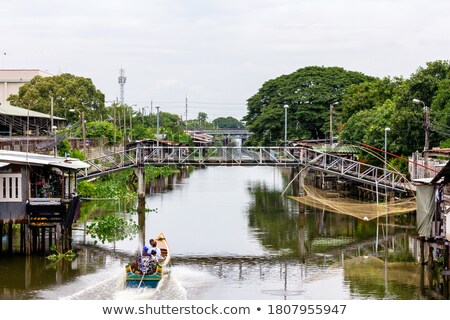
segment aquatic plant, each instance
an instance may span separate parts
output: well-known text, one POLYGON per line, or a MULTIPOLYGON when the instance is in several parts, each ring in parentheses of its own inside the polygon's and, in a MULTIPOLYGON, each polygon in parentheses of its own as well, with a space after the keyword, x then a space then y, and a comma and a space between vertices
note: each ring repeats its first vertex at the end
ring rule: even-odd
POLYGON ((50 249, 50 250, 54 252, 54 253, 46 257, 48 259, 54 262, 55 263, 63 259, 70 261, 71 261, 76 258, 76 254, 71 250, 69 250, 64 253, 59 252, 56 248, 56 245, 52 245, 50 249))
POLYGON ((95 239, 94 244, 98 243, 97 239, 103 243, 108 242, 112 242, 120 240, 124 240, 128 238, 132 240, 139 230, 139 226, 131 219, 128 220, 121 216, 108 215, 108 216, 99 217, 95 217, 93 222, 86 226, 86 232, 91 235, 91 237, 95 239))

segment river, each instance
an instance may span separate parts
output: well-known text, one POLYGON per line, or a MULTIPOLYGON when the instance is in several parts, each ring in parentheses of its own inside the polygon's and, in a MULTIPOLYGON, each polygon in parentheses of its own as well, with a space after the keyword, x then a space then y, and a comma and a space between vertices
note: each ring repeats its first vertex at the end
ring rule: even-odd
MULTIPOLYGON (((417 263, 417 244, 413 218, 407 215, 390 219, 389 228, 388 254, 377 256, 375 248, 376 221, 365 221, 304 206, 281 195, 289 180, 288 169, 264 167, 212 167, 204 169, 196 169, 186 178, 182 174, 159 180, 146 200, 147 207, 157 209, 146 214, 145 239, 155 237, 162 231, 169 243, 173 258, 173 265, 171 275, 163 279, 157 289, 124 289, 124 267, 140 246, 138 237, 113 243, 95 244, 93 239, 85 235, 83 224, 77 225, 73 233, 76 259, 72 261, 63 260, 53 264, 44 257, 0 256, 0 299, 226 299, 421 299, 448 298, 448 286, 417 263)), ((115 211, 116 205, 98 201, 96 211, 115 211)), ((84 202, 82 210, 89 206, 84 202)), ((380 230, 384 230, 385 225, 380 225, 380 230)))

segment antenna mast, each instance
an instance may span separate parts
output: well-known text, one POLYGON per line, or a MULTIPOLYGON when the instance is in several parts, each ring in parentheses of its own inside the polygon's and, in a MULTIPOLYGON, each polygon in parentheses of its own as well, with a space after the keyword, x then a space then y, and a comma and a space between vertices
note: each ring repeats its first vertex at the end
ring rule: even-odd
POLYGON ((118 84, 119 82, 120 90, 120 104, 123 105, 124 103, 124 87, 127 79, 125 76, 125 71, 122 67, 119 71, 118 84))

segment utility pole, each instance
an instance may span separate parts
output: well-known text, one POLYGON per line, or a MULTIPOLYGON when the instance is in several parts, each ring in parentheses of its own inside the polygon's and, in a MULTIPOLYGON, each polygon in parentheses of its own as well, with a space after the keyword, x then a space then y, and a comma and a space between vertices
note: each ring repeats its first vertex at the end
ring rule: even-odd
POLYGON ((429 139, 430 119, 430 110, 428 106, 421 100, 417 99, 413 99, 413 103, 416 104, 422 104, 425 115, 425 136, 424 153, 423 151, 425 169, 424 172, 424 177, 427 178, 429 177, 428 162, 429 139))
POLYGON ((334 146, 333 145, 333 114, 334 106, 338 104, 338 102, 334 102, 336 103, 330 104, 330 147, 334 146))
POLYGON ((185 100, 185 116, 186 128, 186 132, 188 129, 188 99, 186 95, 185 100))
POLYGON ((82 130, 83 146, 83 150, 84 160, 87 160, 86 153, 86 138, 85 121, 85 116, 84 111, 81 112, 82 130))
POLYGON ((134 140, 132 138, 132 117, 133 109, 134 108, 130 107, 130 141, 134 140))
POLYGON ((118 101, 114 101, 113 104, 113 113, 114 129, 114 138, 113 151, 115 154, 116 150, 116 102, 118 101))
POLYGON ((123 123, 124 127, 123 142, 123 147, 124 149, 122 150, 125 150, 126 138, 126 113, 125 109, 126 109, 124 105, 122 105, 123 109, 123 123))
POLYGON ((426 106, 424 107, 425 117, 425 143, 424 150, 425 152, 429 150, 429 138, 430 120, 430 109, 426 106))
POLYGON ((54 116, 53 118, 54 110, 54 101, 53 96, 50 97, 51 103, 51 133, 54 134, 54 156, 56 159, 57 155, 57 142, 56 131, 56 127, 54 127, 54 116))
POLYGON ((330 147, 332 146, 333 142, 333 105, 330 105, 330 147))

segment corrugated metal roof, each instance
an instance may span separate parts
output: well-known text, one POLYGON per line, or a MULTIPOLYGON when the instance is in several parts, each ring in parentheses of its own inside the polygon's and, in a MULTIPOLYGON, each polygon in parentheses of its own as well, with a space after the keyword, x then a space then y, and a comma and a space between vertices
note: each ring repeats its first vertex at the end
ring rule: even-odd
POLYGON ((23 152, 0 150, 0 162, 14 163, 18 164, 45 165, 62 168, 77 170, 87 168, 91 166, 88 164, 75 158, 56 157, 52 156, 23 152))
MULTIPOLYGON (((43 113, 14 106, 10 106, 10 105, 6 106, 0 105, 0 114, 4 114, 10 116, 31 117, 42 118, 46 118, 50 119, 51 117, 52 116, 43 113)), ((67 120, 64 118, 54 116, 53 118, 56 120, 67 120)))
POLYGON ((332 146, 324 144, 320 145, 312 146, 312 149, 316 151, 324 152, 329 153, 350 154, 356 154, 360 152, 360 149, 354 146, 350 145, 342 145, 332 146))

